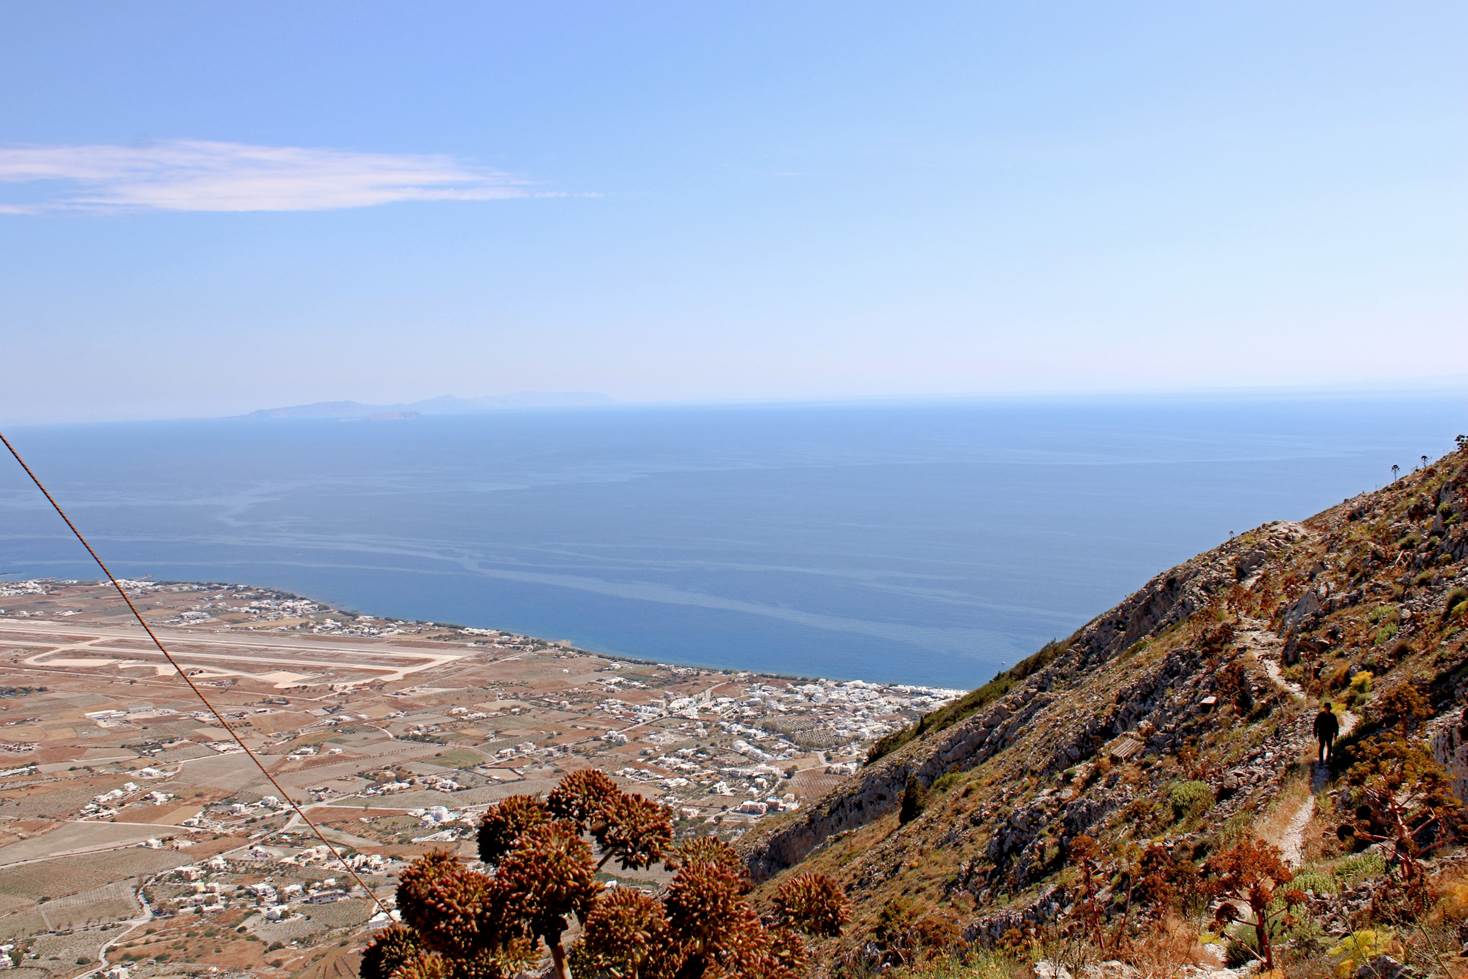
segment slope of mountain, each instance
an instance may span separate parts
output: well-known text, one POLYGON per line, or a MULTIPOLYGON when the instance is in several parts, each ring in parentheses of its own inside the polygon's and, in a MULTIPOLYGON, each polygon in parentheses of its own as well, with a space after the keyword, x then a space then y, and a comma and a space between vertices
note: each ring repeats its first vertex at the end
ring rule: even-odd
POLYGON ((1221 928, 1208 920, 1210 908, 1229 907, 1203 885, 1227 846, 1256 837, 1277 847, 1305 885, 1279 941, 1301 975, 1356 966, 1340 945, 1362 929, 1380 931, 1380 953, 1418 961, 1418 971, 1448 975, 1468 931, 1468 876, 1444 831, 1423 839, 1432 885, 1430 901, 1403 913, 1392 897, 1400 890, 1401 866, 1388 846, 1381 857, 1333 834, 1360 796, 1344 794, 1350 763, 1398 720, 1403 687, 1421 692, 1433 715, 1409 737, 1427 746, 1464 793, 1468 771, 1463 703, 1468 684, 1468 444, 1459 451, 1301 523, 1268 523, 1158 576, 1124 602, 978 690, 876 746, 866 767, 805 812, 759 830, 742 844, 754 875, 767 882, 809 869, 843 881, 856 906, 851 927, 817 956, 826 972, 855 975, 977 948, 998 949, 1020 961, 1050 954, 1082 930, 1094 958, 1171 943, 1176 953, 1159 974, 1178 974, 1188 960, 1246 956, 1239 940, 1199 946, 1221 928), (1312 723, 1323 700, 1334 701, 1345 732, 1331 766, 1315 766, 1312 723), (1182 897, 1157 899, 1159 881, 1172 881, 1182 897), (1099 844, 1099 856, 1084 860, 1085 836, 1099 844))

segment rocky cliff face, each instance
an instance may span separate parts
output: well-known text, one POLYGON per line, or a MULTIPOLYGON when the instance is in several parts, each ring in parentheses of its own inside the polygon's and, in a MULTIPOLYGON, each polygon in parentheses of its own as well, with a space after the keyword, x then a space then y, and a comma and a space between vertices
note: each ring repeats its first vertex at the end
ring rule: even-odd
POLYGON ((1445 767, 1453 778, 1455 792, 1460 799, 1468 799, 1468 706, 1456 713, 1446 712, 1430 725, 1432 750, 1437 761, 1445 767))
POLYGON ((1196 650, 1182 649, 1156 662, 1145 663, 1109 693, 1098 690, 1078 703, 1072 694, 1077 680, 1135 645, 1184 622, 1305 534, 1301 526, 1276 522, 1160 574, 1118 606, 1089 623, 1068 640, 1061 655, 1008 694, 949 728, 909 744, 872 764, 796 820, 746 842, 751 871, 762 881, 793 865, 832 836, 863 826, 894 811, 910 777, 928 786, 945 774, 974 768, 1014 745, 1021 735, 1043 721, 1056 721, 1054 736, 1042 751, 1032 745, 1034 772, 1050 773, 1091 757, 1102 744, 1160 712, 1166 714, 1161 731, 1154 722, 1153 749, 1167 749, 1177 738, 1178 723, 1199 708, 1205 687, 1196 650), (1189 703, 1173 703, 1180 691, 1189 703))
POLYGON ((1468 679, 1468 449, 1302 523, 1267 523, 1156 577, 1130 598, 971 698, 970 706, 926 719, 920 734, 880 757, 795 819, 763 830, 743 842, 755 878, 768 881, 793 868, 821 870, 843 879, 856 901, 857 921, 830 960, 880 965, 895 914, 937 917, 946 932, 984 940, 1063 913, 1074 901, 1070 846, 1084 833, 1110 853, 1135 853, 1153 844, 1200 856, 1224 836, 1252 829, 1265 837, 1290 832, 1315 841, 1319 833, 1304 833, 1313 812, 1281 809, 1310 798, 1311 722, 1322 698, 1334 699, 1369 719, 1374 693, 1409 681, 1427 693, 1439 716, 1432 724, 1434 750, 1468 790, 1468 733, 1460 710, 1468 679), (923 800, 914 819, 898 818, 904 791, 923 800))

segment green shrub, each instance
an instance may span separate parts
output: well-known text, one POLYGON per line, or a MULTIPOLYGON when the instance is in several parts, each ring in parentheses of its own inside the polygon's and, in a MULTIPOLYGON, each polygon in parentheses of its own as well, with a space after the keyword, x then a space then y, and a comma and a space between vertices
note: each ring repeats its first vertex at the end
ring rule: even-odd
POLYGON ((1200 816, 1213 806, 1215 797, 1213 789, 1208 783, 1196 780, 1171 782, 1166 790, 1175 821, 1182 821, 1200 816))
POLYGON ((1382 876, 1385 871, 1385 861, 1379 853, 1371 852, 1364 852, 1345 857, 1334 865, 1331 872, 1343 887, 1348 887, 1366 879, 1382 876))
POLYGON ((1292 886, 1318 895, 1329 896, 1337 894, 1341 886, 1339 879, 1332 874, 1315 870, 1305 870, 1296 874, 1291 882, 1292 886))
POLYGON ((1149 641, 1146 637, 1135 642, 1123 650, 1117 655, 1116 660, 1119 662, 1129 658, 1141 652, 1148 646, 1149 641))
POLYGON ((916 776, 909 776, 901 799, 899 815, 899 824, 904 825, 919 817, 927 806, 929 796, 927 791, 916 776))
POLYGON ((1256 962, 1260 960, 1257 938, 1253 926, 1239 922, 1235 922, 1228 925, 1223 931, 1225 955, 1225 964, 1232 969, 1238 969, 1256 962))
POLYGON ((930 792, 937 794, 944 793, 954 786, 961 778, 961 772, 948 772, 936 779, 930 787, 930 792))
POLYGON ((1331 939, 1322 924, 1314 917, 1308 914, 1300 914, 1283 929, 1282 937, 1288 944, 1293 956, 1305 956, 1318 955, 1326 949, 1331 939))
POLYGON ((899 968, 886 974, 903 979, 1010 979, 1022 969, 1028 974, 1030 969, 1002 952, 985 950, 974 950, 960 957, 955 957, 916 966, 899 968))
POLYGON ((1464 603, 1468 603, 1468 588, 1460 587, 1455 587, 1448 593, 1443 608, 1444 618, 1454 615, 1462 614, 1463 609, 1461 607, 1464 603))
POLYGON ((1351 975, 1378 956, 1400 951, 1391 932, 1384 929, 1365 929, 1353 933, 1329 950, 1329 955, 1339 960, 1338 969, 1342 975, 1351 975))
POLYGON ((1399 612, 1396 606, 1387 604, 1375 606, 1368 614, 1368 621, 1373 625, 1385 622, 1396 623, 1399 619, 1399 612))
POLYGON ((1389 642, 1396 637, 1398 630, 1398 626, 1394 623, 1387 623, 1379 628, 1374 635, 1373 640, 1375 645, 1381 645, 1389 642))
POLYGON ((1247 810, 1243 810, 1226 819, 1218 831, 1218 845, 1226 845, 1239 839, 1248 834, 1253 827, 1254 814, 1247 810))

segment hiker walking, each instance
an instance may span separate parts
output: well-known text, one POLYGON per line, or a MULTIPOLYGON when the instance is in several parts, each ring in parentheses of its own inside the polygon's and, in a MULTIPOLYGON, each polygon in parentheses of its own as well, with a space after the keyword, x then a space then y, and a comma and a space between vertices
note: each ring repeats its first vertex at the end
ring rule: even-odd
POLYGON ((1321 711, 1314 720, 1314 733, 1317 739, 1319 747, 1318 754, 1318 762, 1323 765, 1329 761, 1334 740, 1339 735, 1339 722, 1329 702, 1325 702, 1321 711))

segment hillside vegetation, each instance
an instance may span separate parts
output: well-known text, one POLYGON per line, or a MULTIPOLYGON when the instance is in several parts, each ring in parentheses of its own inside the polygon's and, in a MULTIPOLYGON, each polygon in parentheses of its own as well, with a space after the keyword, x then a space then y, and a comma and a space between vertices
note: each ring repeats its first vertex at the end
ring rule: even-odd
POLYGON ((968 695, 875 746, 865 768, 796 818, 758 831, 742 847, 762 896, 791 874, 823 873, 841 882, 853 904, 845 932, 812 948, 817 973, 857 977, 887 970, 934 977, 1036 975, 1135 975, 1225 974, 1224 967, 1273 968, 1286 975, 1462 975, 1468 965, 1468 861, 1460 847, 1468 763, 1463 705, 1468 683, 1468 445, 1302 523, 1268 523, 1158 576, 1115 608, 968 695), (1332 702, 1343 732, 1329 765, 1316 765, 1312 725, 1325 700, 1332 702))

